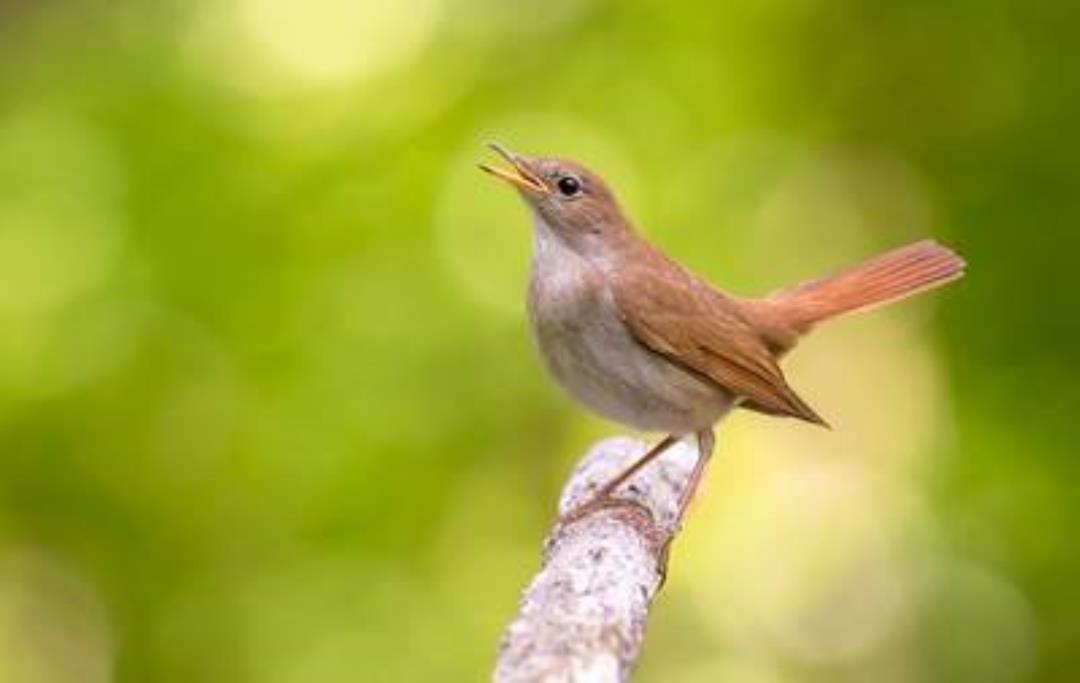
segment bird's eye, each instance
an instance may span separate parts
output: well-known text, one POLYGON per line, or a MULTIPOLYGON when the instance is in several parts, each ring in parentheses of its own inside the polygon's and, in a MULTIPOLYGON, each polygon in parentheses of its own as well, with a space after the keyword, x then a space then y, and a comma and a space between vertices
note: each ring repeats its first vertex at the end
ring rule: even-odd
POLYGON ((579 180, 572 176, 563 176, 557 182, 557 186, 560 193, 566 197, 571 197, 575 196, 581 192, 581 184, 579 180))

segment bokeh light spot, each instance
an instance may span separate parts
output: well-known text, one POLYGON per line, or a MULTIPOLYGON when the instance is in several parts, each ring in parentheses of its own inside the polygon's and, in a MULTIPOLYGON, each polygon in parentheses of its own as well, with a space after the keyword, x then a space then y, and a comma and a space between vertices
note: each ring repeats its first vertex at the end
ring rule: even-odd
POLYGON ((279 90, 362 81, 407 63, 417 56, 429 42, 438 24, 441 0, 403 0, 395 2, 336 0, 229 0, 208 4, 196 22, 194 40, 198 58, 209 66, 223 57, 228 61, 214 69, 247 91, 279 90))
POLYGON ((0 338, 0 388, 30 398, 48 397, 85 385, 117 366, 135 347, 138 330, 136 311, 129 304, 101 301, 94 301, 78 307, 69 307, 56 314, 24 317, 0 338))
POLYGON ((38 312, 67 303, 97 285, 104 278, 115 261, 124 235, 122 218, 116 204, 121 190, 119 173, 108 152, 91 131, 74 120, 39 111, 25 111, 14 114, 0 124, 0 158, 15 160, 0 173, 0 317, 38 312))
POLYGON ((878 154, 823 149, 815 154, 806 154, 801 163, 793 164, 762 199, 756 219, 751 225, 756 249, 754 261, 768 268, 774 277, 786 273, 795 278, 813 277, 869 256, 868 246, 875 243, 870 237, 880 234, 897 243, 927 236, 933 225, 933 211, 921 180, 913 169, 901 160, 878 154))

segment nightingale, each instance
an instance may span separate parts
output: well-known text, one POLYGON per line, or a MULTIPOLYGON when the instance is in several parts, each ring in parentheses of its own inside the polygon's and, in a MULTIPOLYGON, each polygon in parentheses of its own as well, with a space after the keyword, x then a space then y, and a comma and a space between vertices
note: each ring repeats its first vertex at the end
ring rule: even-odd
POLYGON ((533 248, 527 306, 531 330, 545 365, 560 386, 593 413, 635 429, 668 435, 598 491, 591 502, 602 502, 635 473, 684 436, 696 436, 699 456, 680 501, 679 520, 691 501, 714 449, 713 426, 736 407, 828 427, 824 419, 790 387, 778 363, 819 322, 894 302, 963 277, 966 264, 956 253, 928 239, 887 252, 852 268, 758 298, 745 298, 716 289, 647 242, 635 229, 602 177, 574 162, 558 158, 529 158, 493 143, 488 146, 508 163, 507 167, 479 164, 479 168, 513 185, 532 212, 533 248))

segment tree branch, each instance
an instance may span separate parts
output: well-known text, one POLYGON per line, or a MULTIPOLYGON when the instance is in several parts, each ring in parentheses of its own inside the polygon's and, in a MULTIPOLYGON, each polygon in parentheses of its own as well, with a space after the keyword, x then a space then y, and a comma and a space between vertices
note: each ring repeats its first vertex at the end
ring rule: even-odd
MULTIPOLYGON (((678 500, 697 458, 697 451, 681 441, 635 476, 615 494, 615 501, 589 509, 571 521, 558 521, 545 542, 543 566, 524 593, 518 615, 504 633, 493 679, 498 683, 574 682, 603 683, 627 681, 641 650, 648 610, 665 577, 668 547, 679 529, 678 500)), ((563 516, 590 500, 593 493, 646 451, 646 445, 623 437, 597 443, 580 463, 563 492, 558 509, 563 516)))

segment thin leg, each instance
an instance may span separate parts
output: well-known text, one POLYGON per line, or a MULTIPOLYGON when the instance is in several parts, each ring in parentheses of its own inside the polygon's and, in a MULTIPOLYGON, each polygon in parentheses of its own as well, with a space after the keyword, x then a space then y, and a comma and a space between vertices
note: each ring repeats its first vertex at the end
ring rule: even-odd
POLYGON ((650 462, 662 454, 679 440, 675 435, 669 435, 601 488, 597 493, 594 500, 601 500, 608 497, 621 485, 650 462))
POLYGON ((680 499, 677 519, 682 520, 698 489, 715 447, 715 437, 711 428, 696 432, 699 455, 680 499))
POLYGON ((567 522, 575 520, 594 507, 610 499, 612 493, 636 473, 667 450, 679 440, 675 435, 669 435, 603 486, 587 502, 580 504, 570 512, 563 515, 562 519, 567 522))

